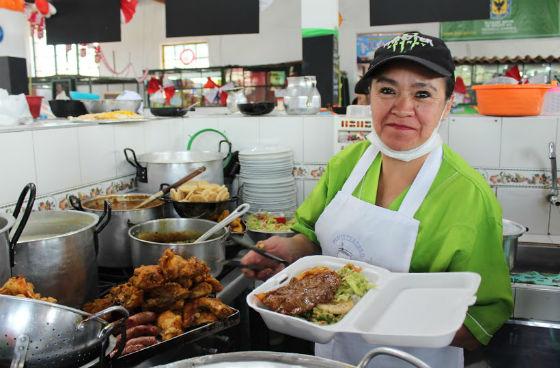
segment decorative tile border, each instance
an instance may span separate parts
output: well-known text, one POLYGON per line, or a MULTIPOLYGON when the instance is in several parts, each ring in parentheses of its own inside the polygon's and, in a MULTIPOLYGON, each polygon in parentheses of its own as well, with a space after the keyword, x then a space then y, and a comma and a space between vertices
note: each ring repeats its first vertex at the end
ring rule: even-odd
MULTIPOLYGON (((508 169, 491 169, 475 168, 486 180, 491 187, 522 187, 530 189, 547 189, 551 187, 552 181, 552 176, 550 171, 536 170, 508 169)), ((557 179, 557 182, 560 186, 560 179, 557 179)))
MULTIPOLYGON (((74 188, 70 190, 51 194, 37 197, 34 204, 33 209, 39 211, 62 210, 69 209, 70 205, 67 199, 70 194, 74 195, 83 200, 89 198, 97 196, 130 192, 135 189, 135 175, 130 175, 82 187, 74 188)), ((12 213, 15 207, 15 203, 0 206, 0 210, 8 213, 12 213)))
POLYGON ((296 163, 293 170, 293 174, 296 179, 312 179, 316 180, 320 179, 326 168, 327 164, 306 164, 296 163))

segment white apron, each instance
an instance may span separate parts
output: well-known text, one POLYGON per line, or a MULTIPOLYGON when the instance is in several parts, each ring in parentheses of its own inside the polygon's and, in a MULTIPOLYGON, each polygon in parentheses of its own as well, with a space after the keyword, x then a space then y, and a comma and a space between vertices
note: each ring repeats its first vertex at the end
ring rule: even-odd
MULTIPOLYGON (((360 182, 373 162, 379 151, 372 145, 366 150, 342 188, 325 209, 315 225, 315 230, 324 255, 333 256, 362 261, 397 272, 408 272, 413 251, 418 233, 419 221, 413 218, 424 199, 436 176, 442 162, 442 150, 441 146, 430 153, 406 195, 398 211, 394 211, 368 203, 351 195, 360 182)), ((315 353, 319 356, 356 365, 367 352, 377 346, 368 343, 359 336, 350 334, 337 334, 333 340, 326 344, 316 344, 315 353)), ((423 360, 433 368, 460 368, 464 366, 462 348, 448 347, 438 349, 428 348, 395 348, 406 351, 423 360)), ((371 367, 398 367, 409 368, 410 364, 385 356, 372 359, 371 367)))

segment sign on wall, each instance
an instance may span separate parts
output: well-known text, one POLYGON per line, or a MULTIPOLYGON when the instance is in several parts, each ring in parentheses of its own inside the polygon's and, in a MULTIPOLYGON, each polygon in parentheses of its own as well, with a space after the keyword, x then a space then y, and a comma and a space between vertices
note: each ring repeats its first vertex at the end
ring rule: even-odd
POLYGON ((440 36, 447 41, 480 40, 524 38, 547 37, 560 36, 559 15, 559 0, 489 0, 490 20, 480 20, 445 22, 440 24, 440 36))
POLYGON ((358 71, 357 76, 360 77, 367 71, 369 64, 373 59, 375 50, 383 45, 401 33, 368 33, 366 34, 358 34, 357 37, 356 48, 357 46, 357 63, 358 71))

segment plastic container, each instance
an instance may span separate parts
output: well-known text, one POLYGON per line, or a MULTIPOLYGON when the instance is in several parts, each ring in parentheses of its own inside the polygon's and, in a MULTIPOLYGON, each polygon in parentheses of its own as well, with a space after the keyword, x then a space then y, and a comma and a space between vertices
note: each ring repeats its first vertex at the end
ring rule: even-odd
POLYGON ((544 94, 553 85, 543 84, 535 84, 513 85, 497 84, 495 85, 477 85, 472 87, 476 91, 477 101, 477 106, 480 114, 484 115, 499 116, 529 116, 540 115, 542 106, 544 94))
POLYGON ((560 115, 560 87, 555 87, 548 90, 545 95, 542 110, 542 115, 560 115))
POLYGON ((480 283, 480 275, 471 272, 451 273, 392 273, 385 269, 361 262, 326 256, 308 256, 300 259, 262 284, 247 296, 247 304, 259 313, 269 328, 285 334, 320 343, 325 343, 333 339, 337 333, 349 333, 358 334, 369 343, 397 346, 440 348, 450 344, 456 332, 464 322, 468 307, 476 301, 475 295, 480 283), (301 318, 281 314, 270 310, 260 303, 256 294, 272 290, 287 284, 291 278, 312 267, 325 266, 336 270, 348 263, 362 267, 364 275, 375 285, 339 322, 331 325, 319 325, 301 318))
POLYGON ((26 95, 26 99, 29 107, 30 112, 33 118, 36 119, 40 116, 41 103, 43 98, 43 96, 32 96, 26 95))

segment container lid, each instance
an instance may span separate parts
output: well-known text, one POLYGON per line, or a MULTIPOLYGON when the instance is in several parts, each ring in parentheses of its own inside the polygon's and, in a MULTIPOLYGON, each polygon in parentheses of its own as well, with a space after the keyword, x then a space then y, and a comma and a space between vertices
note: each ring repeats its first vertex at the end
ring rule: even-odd
POLYGON ((503 219, 503 236, 520 236, 526 232, 526 227, 518 223, 511 221, 512 220, 503 219))
POLYGON ((217 160, 222 160, 226 157, 226 153, 205 151, 166 151, 164 152, 156 152, 144 154, 138 157, 138 161, 142 163, 166 164, 200 163, 217 160))

